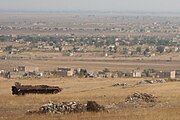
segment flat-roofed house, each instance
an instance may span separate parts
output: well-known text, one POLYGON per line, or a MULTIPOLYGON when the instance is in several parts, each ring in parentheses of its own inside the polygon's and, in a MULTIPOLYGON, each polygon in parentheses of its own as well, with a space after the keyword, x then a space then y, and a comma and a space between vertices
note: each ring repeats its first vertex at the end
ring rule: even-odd
MULTIPOLYGON (((161 72, 157 72, 156 75, 157 78, 170 78, 170 72, 159 71, 161 72)), ((173 76, 173 75, 172 74, 172 76, 173 76)))
POLYGON ((180 70, 176 70, 176 78, 180 78, 180 70))
POLYGON ((39 72, 39 68, 38 67, 30 66, 18 66, 17 70, 19 71, 17 72, 39 72))
POLYGON ((172 79, 176 79, 176 71, 174 70, 175 71, 171 71, 170 74, 170 78, 172 79))
POLYGON ((142 76, 142 71, 138 70, 133 70, 132 75, 134 78, 137 78, 142 76))
POLYGON ((171 71, 171 79, 176 79, 180 78, 180 70, 173 70, 175 71, 171 71))
POLYGON ((26 66, 25 71, 26 72, 39 72, 39 68, 34 66, 26 66))
POLYGON ((74 69, 70 68, 58 68, 56 72, 56 74, 63 77, 68 76, 69 77, 74 75, 74 69))

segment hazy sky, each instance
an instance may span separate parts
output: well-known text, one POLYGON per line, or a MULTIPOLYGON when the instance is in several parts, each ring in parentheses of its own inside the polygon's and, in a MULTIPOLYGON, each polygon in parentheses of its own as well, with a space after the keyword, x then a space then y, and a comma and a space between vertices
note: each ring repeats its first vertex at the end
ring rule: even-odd
POLYGON ((180 0, 0 0, 0 9, 17 9, 22 10, 20 9, 27 10, 35 9, 38 10, 92 10, 119 11, 165 11, 180 12, 180 0))

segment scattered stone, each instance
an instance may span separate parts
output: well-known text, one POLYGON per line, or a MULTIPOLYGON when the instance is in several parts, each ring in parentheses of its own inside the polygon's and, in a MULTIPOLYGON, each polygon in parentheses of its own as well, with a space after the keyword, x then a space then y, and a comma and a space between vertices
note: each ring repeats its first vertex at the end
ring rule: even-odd
POLYGON ((111 103, 113 104, 106 105, 105 108, 106 109, 114 109, 118 108, 116 103, 111 103))
POLYGON ((152 84, 161 83, 165 83, 167 82, 163 79, 159 79, 161 80, 143 80, 137 83, 137 85, 148 84, 152 84))
POLYGON ((137 92, 135 93, 134 93, 126 98, 125 101, 125 102, 130 103, 147 102, 145 103, 153 103, 157 102, 157 97, 154 96, 150 94, 146 93, 141 93, 137 92))
POLYGON ((133 86, 126 84, 128 83, 117 83, 111 86, 114 87, 119 87, 117 86, 124 88, 132 87, 133 86))
POLYGON ((123 86, 121 87, 127 86, 127 83, 117 83, 111 86, 115 87, 118 86, 123 86))
POLYGON ((108 105, 103 106, 98 104, 96 101, 87 101, 87 104, 83 104, 79 102, 70 102, 54 103, 50 102, 41 106, 38 111, 29 111, 26 113, 30 114, 32 114, 37 113, 35 114, 52 113, 65 114, 70 113, 74 113, 89 112, 93 112, 108 111, 113 109, 115 110, 119 110, 127 108, 147 107, 153 107, 160 101, 157 101, 157 97, 154 96, 154 95, 146 93, 142 93, 136 92, 126 97, 124 102, 115 103, 108 105))
POLYGON ((115 110, 121 110, 127 108, 136 108, 141 107, 139 108, 144 107, 154 107, 158 101, 157 102, 157 97, 154 96, 150 94, 146 93, 142 93, 136 92, 137 93, 133 93, 133 94, 126 97, 124 102, 115 103, 108 105, 105 106, 105 109, 108 110, 114 109, 115 110))

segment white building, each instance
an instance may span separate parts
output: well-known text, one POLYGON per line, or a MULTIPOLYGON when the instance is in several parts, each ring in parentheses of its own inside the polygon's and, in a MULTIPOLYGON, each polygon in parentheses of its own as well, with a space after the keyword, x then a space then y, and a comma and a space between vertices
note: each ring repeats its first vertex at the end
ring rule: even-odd
POLYGON ((137 78, 142 76, 142 72, 138 70, 134 70, 132 74, 133 74, 133 77, 137 78))

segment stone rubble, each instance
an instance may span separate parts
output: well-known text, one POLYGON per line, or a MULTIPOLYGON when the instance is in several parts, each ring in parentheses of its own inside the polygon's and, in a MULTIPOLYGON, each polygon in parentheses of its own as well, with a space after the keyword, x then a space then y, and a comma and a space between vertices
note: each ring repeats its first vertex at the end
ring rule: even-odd
POLYGON ((164 83, 165 83, 167 82, 163 79, 158 79, 160 80, 143 80, 137 83, 137 85, 150 84, 164 83))
POLYGON ((157 101, 157 97, 156 97, 152 95, 147 93, 142 93, 137 92, 133 93, 133 94, 126 97, 124 102, 115 103, 108 105, 107 105, 104 107, 108 110, 114 109, 116 110, 128 108, 147 107, 153 107, 160 101, 157 101))
POLYGON ((133 87, 133 85, 130 85, 126 83, 115 83, 117 84, 113 84, 112 87, 119 87, 126 88, 133 87))
POLYGON ((127 86, 127 83, 117 83, 111 86, 114 86, 112 87, 120 86, 124 87, 127 86))
POLYGON ((153 95, 146 93, 142 93, 136 92, 126 98, 125 101, 127 103, 136 103, 140 102, 153 103, 157 102, 157 97, 156 97, 153 95))
POLYGON ((38 111, 28 111, 28 113, 56 113, 61 114, 72 113, 76 113, 87 112, 85 111, 90 112, 97 112, 105 110, 104 106, 102 106, 98 104, 94 101, 88 101, 87 104, 82 104, 78 102, 68 102, 56 103, 50 102, 41 106, 38 111))
POLYGON ((54 103, 50 102, 50 103, 44 105, 39 108, 39 112, 42 113, 70 113, 75 112, 73 113, 77 112, 81 112, 85 111, 86 107, 85 105, 78 102, 68 102, 56 103, 58 104, 54 103))
POLYGON ((157 97, 154 96, 154 95, 146 93, 135 92, 133 94, 126 97, 124 102, 115 103, 103 106, 98 104, 94 101, 87 101, 86 105, 79 102, 68 102, 56 103, 50 102, 41 106, 38 111, 28 111, 27 113, 31 114, 36 113, 40 114, 47 113, 56 113, 61 114, 76 113, 89 112, 93 112, 108 111, 113 109, 116 110, 127 108, 131 108, 131 107, 135 108, 140 107, 153 107, 160 101, 157 101, 157 97))

